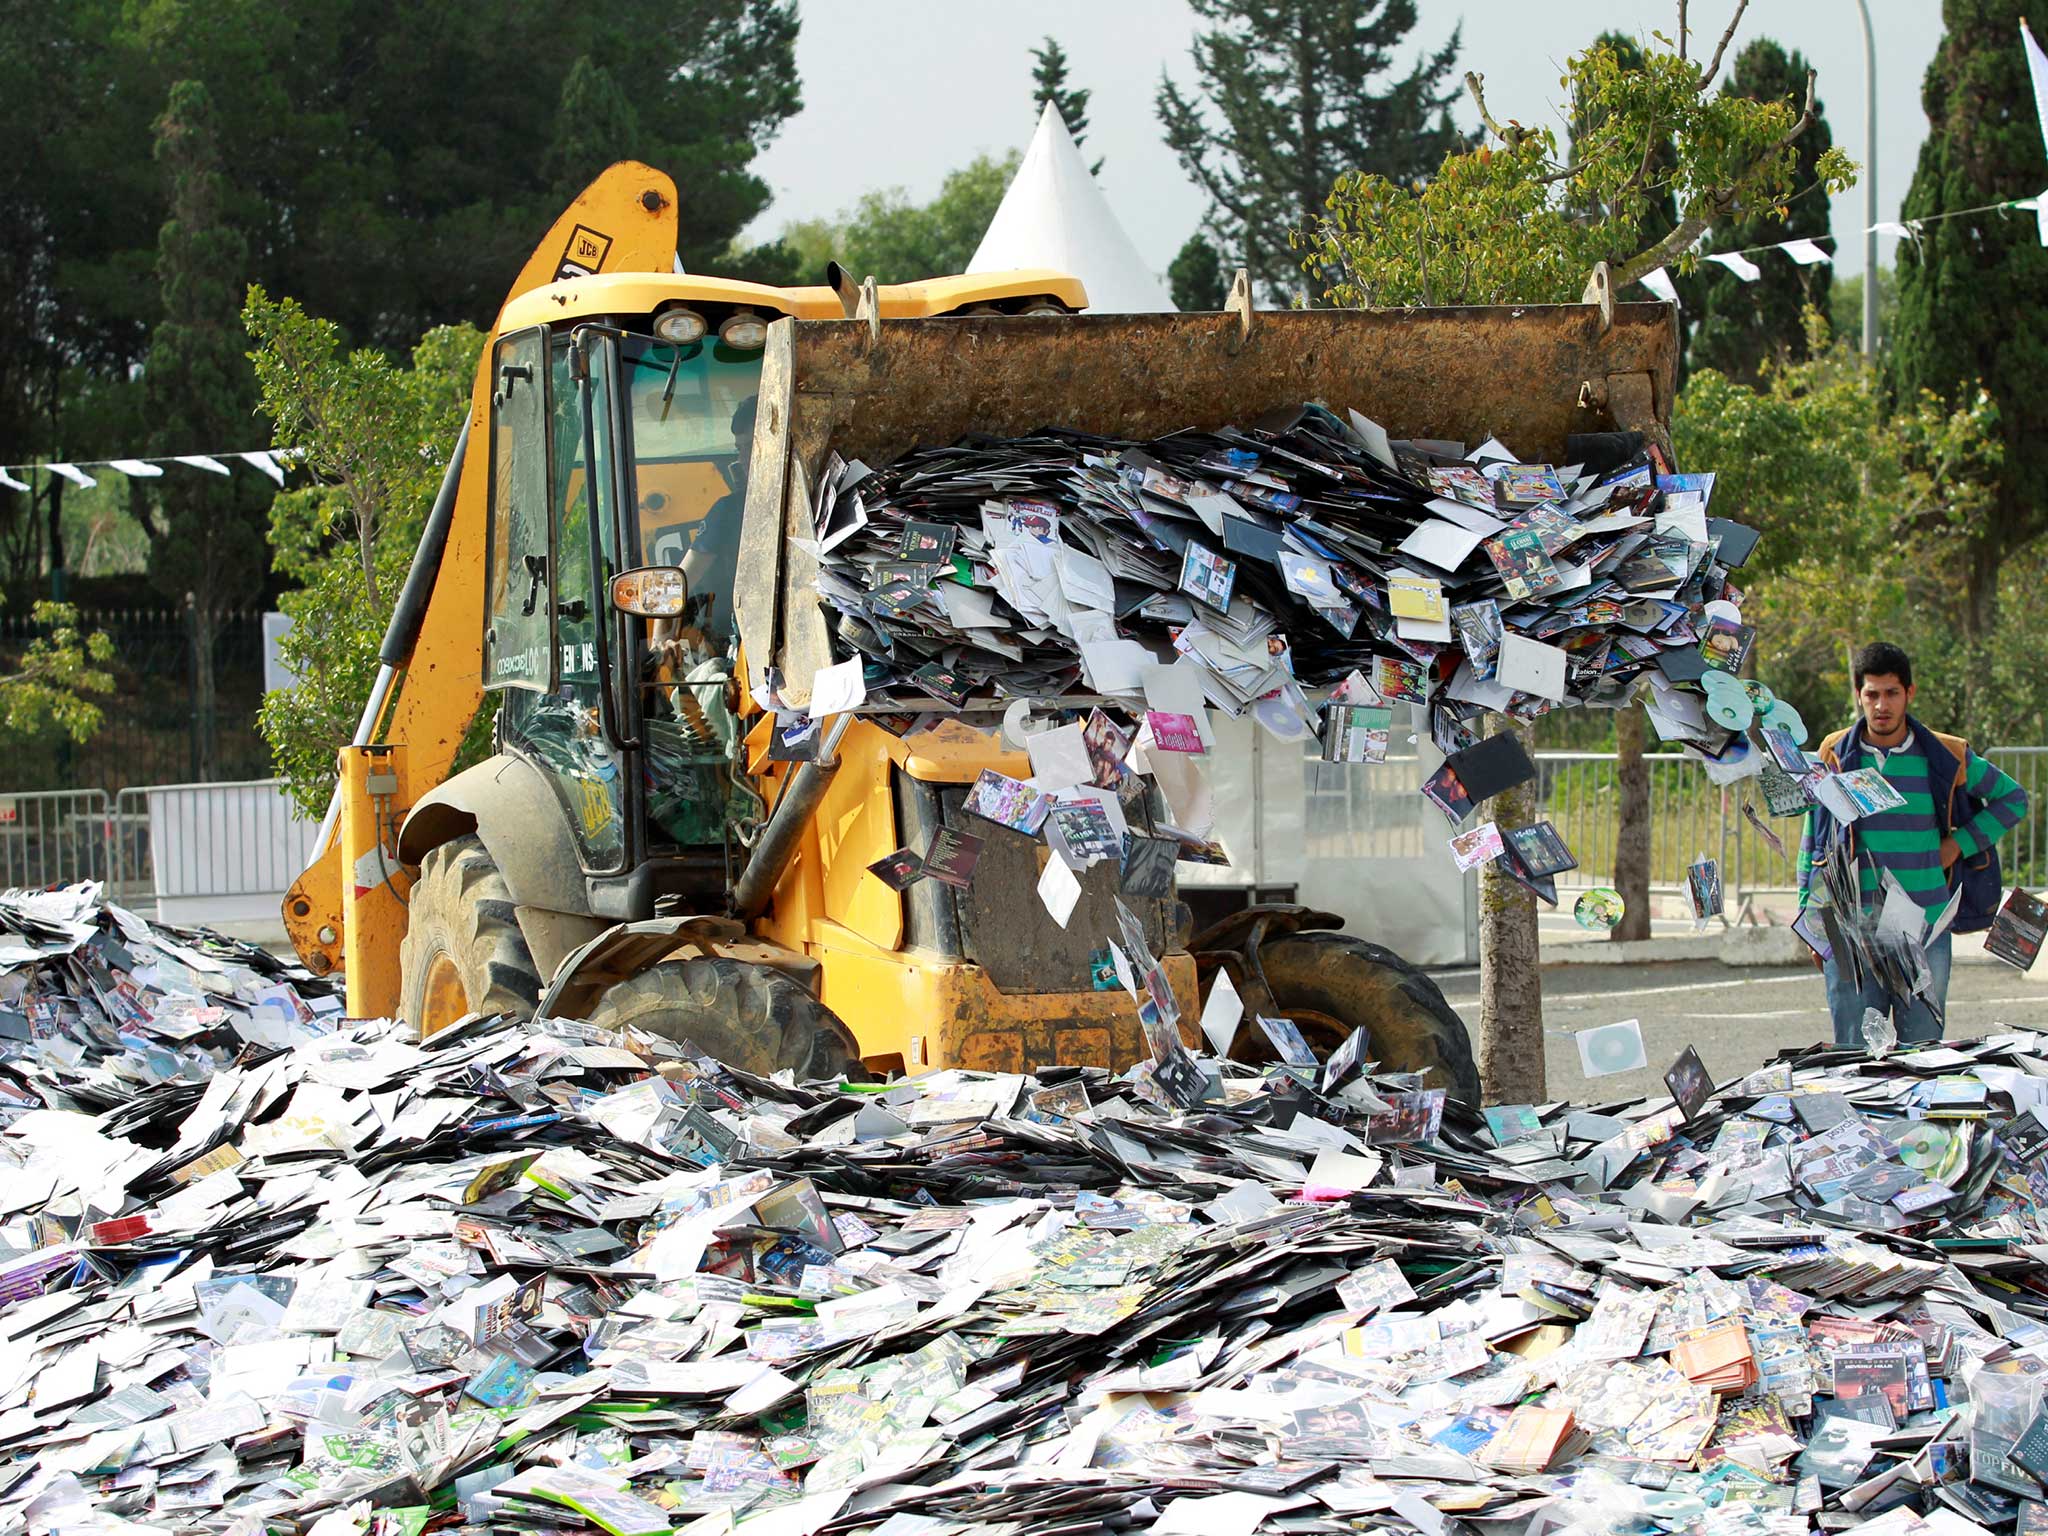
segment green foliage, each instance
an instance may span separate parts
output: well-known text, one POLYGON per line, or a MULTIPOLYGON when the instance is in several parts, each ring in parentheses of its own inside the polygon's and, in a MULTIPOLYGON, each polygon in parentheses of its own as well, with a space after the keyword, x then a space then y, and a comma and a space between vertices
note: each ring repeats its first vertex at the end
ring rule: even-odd
MULTIPOLYGON (((254 401, 239 322, 239 276, 248 266, 248 243, 224 217, 227 187, 209 94, 199 81, 177 81, 157 128, 156 155, 169 187, 168 216, 161 231, 157 267, 164 316, 153 333, 142 376, 149 440, 157 453, 187 452, 248 440, 254 401)), ((130 509, 150 540, 149 577, 173 604, 189 604, 193 627, 195 715, 202 724, 198 761, 200 777, 212 777, 216 766, 211 726, 215 716, 214 638, 220 612, 261 588, 267 572, 262 535, 271 486, 254 474, 217 475, 186 471, 128 483, 130 509)))
MULTIPOLYGON (((541 232, 562 212, 562 189, 629 152, 673 174, 679 187, 680 255, 689 269, 710 271, 771 198, 752 162, 801 103, 794 53, 798 22, 795 0, 622 0, 601 6, 544 0, 513 6, 397 6, 360 0, 67 0, 0 6, 0 122, 8 148, 0 174, 0 463, 134 451, 138 407, 113 388, 144 362, 164 310, 156 265, 174 190, 150 152, 173 85, 190 81, 206 90, 223 178, 214 228, 243 242, 239 265, 212 274, 237 298, 251 281, 296 296, 352 340, 401 354, 434 323, 489 321, 541 232), (125 418, 80 406, 118 405, 125 418)), ((39 509, 22 497, 0 497, 0 554, 17 550, 12 524, 31 524, 39 509)), ((230 445, 245 446, 253 422, 243 414, 230 445)), ((225 446, 216 439, 176 443, 178 452, 225 446)))
POLYGON ((294 625, 281 646, 282 659, 300 680, 296 687, 266 695, 260 724, 291 794, 309 815, 323 814, 335 780, 335 751, 348 742, 377 672, 377 650, 467 408, 484 337, 471 327, 439 326, 422 337, 405 369, 373 349, 346 350, 338 326, 309 315, 299 303, 251 288, 244 313, 264 412, 310 482, 279 495, 272 504, 269 537, 277 567, 300 584, 280 600, 294 625))
POLYGON ((864 195, 844 219, 836 255, 857 280, 873 274, 880 282, 900 282, 963 272, 981 241, 1021 160, 1014 151, 999 160, 984 154, 946 177, 936 197, 924 205, 912 204, 901 187, 864 195))
POLYGON ((1436 52, 1420 54, 1405 74, 1395 75, 1396 56, 1418 20, 1414 0, 1190 0, 1206 29, 1196 36, 1191 53, 1199 85, 1192 97, 1163 74, 1154 100, 1167 143, 1210 201, 1209 226, 1232 263, 1244 265, 1263 289, 1287 296, 1302 291, 1301 274, 1288 253, 1289 235, 1315 225, 1339 176, 1368 176, 1406 187, 1431 174, 1444 156, 1463 142, 1447 111, 1457 92, 1449 80, 1461 44, 1458 29, 1436 52))
POLYGON ((1996 410, 1982 393, 1950 406, 1928 393, 1887 406, 1882 377, 1808 312, 1807 360, 1782 366, 1766 361, 1758 386, 1745 385, 1709 368, 1694 373, 1679 398, 1672 429, 1679 463, 1715 469, 1714 510, 1758 527, 1764 536, 1753 562, 1738 575, 1750 588, 1744 616, 1759 626, 1758 674, 1792 701, 1814 729, 1847 716, 1849 655, 1868 640, 1891 639, 1913 654, 1920 695, 1916 709, 1931 725, 1962 730, 1978 741, 2033 740, 2048 714, 2048 675, 2014 660, 2032 649, 2020 624, 2040 622, 2048 606, 2036 596, 1989 645, 1972 642, 1960 623, 1970 531, 1995 493, 2003 451, 1996 410))
MULTIPOLYGON (((1859 351, 1862 345, 1864 274, 1847 276, 1836 275, 1829 286, 1828 315, 1831 332, 1859 351)), ((1896 268, 1891 267, 1878 268, 1878 350, 1881 356, 1889 351, 1898 310, 1898 289, 1896 268)))
MULTIPOLYGON (((1745 381, 1755 381, 1766 358, 1782 361, 1803 357, 1807 334, 1800 317, 1807 306, 1829 310, 1832 265, 1800 265, 1781 257, 1763 257, 1758 281, 1745 283, 1717 263, 1702 263, 1695 275, 1696 293, 1682 294, 1693 329, 1687 359, 1692 367, 1714 368, 1745 381)), ((1734 252, 1796 238, 1825 238, 1830 232, 1829 203, 1820 190, 1820 159, 1834 144, 1824 109, 1816 102, 1814 120, 1796 142, 1795 190, 1785 202, 1783 216, 1773 209, 1727 220, 1714 230, 1714 248, 1734 252)), ((1750 42, 1735 58, 1721 92, 1758 101, 1796 103, 1804 99, 1808 69, 1806 58, 1764 37, 1750 42)))
POLYGON ((1221 309, 1228 293, 1229 284, 1224 273, 1221 256, 1213 244, 1199 232, 1185 242, 1168 268, 1167 274, 1171 297, 1176 307, 1183 312, 1217 311, 1221 309))
POLYGON ((0 728, 17 741, 55 730, 80 743, 90 738, 101 722, 101 711, 92 698, 110 693, 113 681, 105 666, 113 657, 113 646, 105 634, 80 630, 76 610, 65 604, 44 601, 35 605, 32 617, 46 632, 31 639, 11 668, 0 668, 0 728))
MULTIPOLYGON (((1967 402, 1981 386, 1996 402, 2004 436, 2005 467, 1996 495, 1967 536, 1965 627, 1978 644, 2006 627, 2000 617, 2008 558, 2048 530, 2048 332, 2038 319, 2048 308, 2048 250, 2039 245, 2033 215, 1995 212, 1931 223, 1898 250, 1898 309, 1889 358, 1894 386, 1906 398, 1927 389, 1952 402, 1967 402)), ((1944 0, 1946 36, 1924 79, 1923 98, 1930 126, 1901 216, 1908 220, 2037 194, 2048 182, 2048 169, 2017 29, 2022 0, 1944 0)))
MULTIPOLYGON (((1339 177, 1315 226, 1293 237, 1307 271, 1333 303, 1371 307, 1437 304, 1576 301, 1596 263, 1608 261, 1617 289, 1661 265, 1689 274, 1698 260, 1692 249, 1701 232, 1730 216, 1780 207, 1798 191, 1800 111, 1790 103, 1712 93, 1701 63, 1663 48, 1630 56, 1604 40, 1568 60, 1569 120, 1581 126, 1568 160, 1559 157, 1555 133, 1495 122, 1484 106, 1480 78, 1470 76, 1492 143, 1446 158, 1435 177, 1415 187, 1366 170, 1339 177), (1675 205, 1679 222, 1660 237, 1653 234, 1660 209, 1675 205), (1667 163, 1657 153, 1666 143, 1677 148, 1667 163)), ((1816 159, 1817 172, 1829 192, 1853 184, 1854 166, 1832 147, 1816 159)))
MULTIPOLYGON (((1030 50, 1034 61, 1034 120, 1048 103, 1054 105, 1077 148, 1085 142, 1088 126, 1087 108, 1092 90, 1067 86, 1067 55, 1056 39, 1048 34, 1042 47, 1030 50)), ((1098 157, 1090 168, 1091 174, 1099 174, 1105 160, 1098 157)))

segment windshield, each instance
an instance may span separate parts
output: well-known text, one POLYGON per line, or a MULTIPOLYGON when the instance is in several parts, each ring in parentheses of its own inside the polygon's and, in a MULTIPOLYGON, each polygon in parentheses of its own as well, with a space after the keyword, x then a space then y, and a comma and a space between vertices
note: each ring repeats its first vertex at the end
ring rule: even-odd
POLYGON ((734 632, 732 605, 761 360, 760 351, 737 351, 709 338, 680 346, 636 336, 622 342, 641 563, 681 567, 688 573, 692 605, 683 627, 699 632, 689 637, 711 653, 723 653, 734 632))

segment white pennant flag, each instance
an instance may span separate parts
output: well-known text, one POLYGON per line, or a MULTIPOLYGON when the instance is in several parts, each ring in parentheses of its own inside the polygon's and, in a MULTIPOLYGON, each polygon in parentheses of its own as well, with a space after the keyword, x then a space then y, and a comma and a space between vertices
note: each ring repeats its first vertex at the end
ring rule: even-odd
POLYGON ((160 477, 164 472, 160 466, 138 459, 116 459, 108 461, 108 467, 128 476, 145 478, 160 477))
POLYGON ((1660 267, 1643 275, 1640 280, 1643 285, 1665 302, 1677 305, 1679 301, 1677 290, 1665 268, 1660 267))
POLYGON ((32 489, 29 483, 15 478, 4 469, 0 467, 0 487, 21 491, 28 491, 32 489))
POLYGON ((2027 57, 2037 112, 2037 117, 2043 137, 2044 149, 2048 149, 2048 57, 2032 35, 2022 17, 2020 23, 2021 36, 2027 57))
POLYGON ((243 452, 235 456, 270 477, 279 485, 283 484, 284 472, 268 452, 243 452))
POLYGON ((1785 242, 1778 246, 1779 250, 1801 265, 1827 264, 1831 262, 1831 256, 1811 240, 1799 239, 1785 242))
POLYGON ((50 472, 61 476, 82 488, 92 488, 97 484, 96 480, 72 464, 54 462, 46 465, 50 472))
POLYGON ((1869 227, 1866 233, 1872 232, 1900 237, 1909 237, 1918 233, 1918 221, 1901 222, 1895 221, 1880 221, 1869 227))
POLYGON ((1722 265, 1744 283, 1757 281, 1760 277, 1760 267, 1739 253, 1709 254, 1706 259, 1722 265))
POLYGON ((231 474, 230 469, 217 458, 206 455, 194 455, 192 456, 177 456, 175 462, 191 467, 226 476, 231 474))

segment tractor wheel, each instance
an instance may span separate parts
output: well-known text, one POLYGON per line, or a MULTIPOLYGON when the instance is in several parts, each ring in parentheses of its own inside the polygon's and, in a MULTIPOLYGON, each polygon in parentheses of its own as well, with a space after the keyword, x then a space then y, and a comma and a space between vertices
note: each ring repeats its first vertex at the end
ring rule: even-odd
POLYGON ((853 1036, 841 1020, 796 980, 773 968, 718 955, 665 961, 606 990, 588 1015, 589 1023, 613 1029, 630 1026, 679 1043, 686 1041, 712 1059, 764 1077, 788 1068, 798 1083, 847 1076, 859 1082, 868 1078, 853 1036))
MULTIPOLYGON (((1259 961, 1281 1016, 1292 1018, 1309 1043, 1325 1056, 1356 1028, 1368 1031, 1369 1056, 1387 1070, 1424 1072, 1429 1086, 1447 1089, 1453 1097, 1476 1107, 1482 1099, 1467 1028, 1428 975, 1384 948, 1340 932, 1308 931, 1284 934, 1260 945, 1259 961)), ((1265 1038, 1253 1022, 1249 1029, 1263 1047, 1265 1038)))
POLYGON ((401 1015, 417 1028, 424 1039, 471 1013, 514 1013, 530 1017, 541 991, 535 966, 515 918, 514 903, 503 877, 478 836, 464 835, 431 849, 423 858, 420 877, 409 895, 406 932, 400 946, 401 1015))

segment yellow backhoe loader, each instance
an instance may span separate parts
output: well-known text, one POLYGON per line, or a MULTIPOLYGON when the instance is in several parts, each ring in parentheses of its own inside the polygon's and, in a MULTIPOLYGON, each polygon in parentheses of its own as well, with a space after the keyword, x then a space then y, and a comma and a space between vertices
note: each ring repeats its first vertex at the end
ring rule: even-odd
MULTIPOLYGON (((1136 438, 1237 422, 1314 397, 1360 408, 1399 434, 1508 438, 1529 454, 1560 454, 1568 432, 1658 425, 1668 414, 1676 346, 1662 306, 1255 314, 1241 282, 1230 313, 1090 317, 1080 283, 1049 271, 786 289, 675 273, 675 187, 663 173, 630 162, 609 169, 563 215, 515 281, 480 364, 468 417, 397 607, 315 861, 287 895, 283 914, 300 956, 319 973, 344 969, 351 1015, 401 1014, 428 1034, 473 1011, 510 1009, 644 1027, 757 1073, 1129 1064, 1147 1050, 1134 1009, 1121 989, 1098 990, 1095 953, 1115 930, 1116 861, 1096 864, 1068 926, 1055 926, 1033 895, 1044 850, 1026 838, 991 835, 967 890, 926 879, 898 893, 867 866, 960 817, 964 792, 983 769, 1028 773, 994 715, 969 714, 902 738, 855 710, 825 722, 811 761, 771 759, 774 716, 751 693, 764 663, 777 663, 794 705, 831 653, 806 551, 813 488, 829 452, 878 464, 918 444, 1055 425, 1136 438), (466 727, 495 694, 495 755, 454 773, 466 727)), ((1324 1050, 1364 1027, 1375 1059, 1477 1098, 1466 1030, 1426 976, 1317 911, 1252 906, 1197 937, 1176 898, 1133 903, 1191 1029, 1207 978, 1226 970, 1253 1015, 1288 1015, 1324 1050)))

